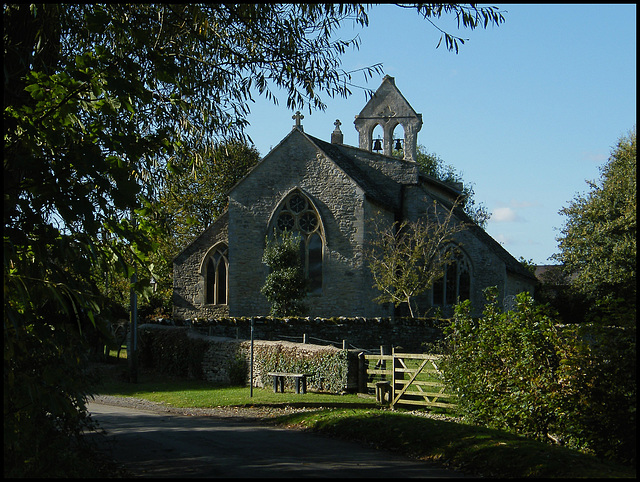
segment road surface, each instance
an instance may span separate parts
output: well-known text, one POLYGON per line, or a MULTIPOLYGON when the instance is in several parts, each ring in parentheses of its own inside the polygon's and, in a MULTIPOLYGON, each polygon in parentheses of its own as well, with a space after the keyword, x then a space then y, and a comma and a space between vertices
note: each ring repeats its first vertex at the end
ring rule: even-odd
POLYGON ((464 474, 444 469, 430 463, 401 457, 388 452, 367 448, 357 444, 302 431, 273 427, 237 418, 178 415, 89 402, 88 407, 93 417, 106 433, 92 433, 88 435, 103 451, 110 451, 113 458, 125 466, 136 477, 225 477, 229 478, 304 477, 343 477, 406 478, 410 477, 439 478, 464 477, 464 474))

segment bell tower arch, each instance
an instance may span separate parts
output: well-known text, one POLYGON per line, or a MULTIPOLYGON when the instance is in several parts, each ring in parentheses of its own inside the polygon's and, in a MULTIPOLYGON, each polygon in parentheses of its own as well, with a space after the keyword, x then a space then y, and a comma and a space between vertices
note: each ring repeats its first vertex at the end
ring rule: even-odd
POLYGON ((362 110, 356 117, 354 123, 359 135, 359 148, 371 151, 373 147, 372 135, 376 126, 381 125, 383 132, 383 153, 388 156, 392 155, 394 131, 399 124, 404 130, 403 147, 404 160, 415 162, 417 155, 417 135, 422 126, 422 115, 415 112, 415 111, 396 87, 394 78, 388 75, 384 77, 381 85, 362 110))

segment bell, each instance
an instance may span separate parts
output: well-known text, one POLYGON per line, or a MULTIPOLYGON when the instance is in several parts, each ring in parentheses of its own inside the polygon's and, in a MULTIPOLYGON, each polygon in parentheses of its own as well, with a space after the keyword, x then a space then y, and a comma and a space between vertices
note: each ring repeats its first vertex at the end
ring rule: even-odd
POLYGON ((374 142, 374 146, 373 149, 374 151, 378 151, 382 150, 381 140, 380 139, 376 139, 374 142))
POLYGON ((402 148, 401 144, 400 139, 396 139, 395 150, 402 150, 402 148))

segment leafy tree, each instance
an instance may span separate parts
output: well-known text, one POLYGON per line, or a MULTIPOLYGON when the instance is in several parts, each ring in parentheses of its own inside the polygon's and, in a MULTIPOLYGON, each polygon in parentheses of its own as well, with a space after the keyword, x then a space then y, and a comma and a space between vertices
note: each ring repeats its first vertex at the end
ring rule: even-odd
POLYGON ((406 302, 411 317, 415 316, 412 300, 432 287, 435 281, 443 277, 445 268, 452 260, 455 254, 454 250, 445 249, 453 239, 455 234, 465 229, 465 225, 454 218, 454 211, 459 204, 455 203, 449 210, 441 209, 435 201, 432 208, 428 209, 424 216, 415 221, 396 222, 389 226, 379 226, 366 256, 374 281, 374 285, 381 293, 374 301, 381 303, 392 302, 396 307, 406 302))
POLYGON ((460 185, 462 193, 461 206, 463 210, 471 219, 477 225, 484 228, 491 215, 485 206, 481 204, 476 205, 475 198, 475 194, 472 183, 464 183, 460 174, 450 165, 445 165, 444 161, 435 153, 429 153, 424 147, 420 145, 417 151, 417 162, 420 172, 443 182, 460 185))
POLYGON ((572 284, 574 288, 592 302, 597 301, 602 305, 633 308, 624 318, 635 323, 636 285, 637 188, 636 177, 636 128, 619 140, 608 161, 601 169, 600 183, 588 182, 591 190, 588 194, 577 196, 569 205, 559 212, 568 218, 558 239, 560 252, 553 257, 563 264, 567 272, 575 274, 572 284))
MULTIPOLYGON (((85 417, 84 402, 88 388, 84 375, 86 336, 102 323, 95 315, 109 305, 101 293, 105 272, 118 271, 129 280, 137 267, 136 291, 150 284, 149 255, 156 248, 152 240, 159 238, 157 186, 169 172, 200 160, 199 155, 218 140, 242 135, 254 93, 276 101, 274 90, 283 88, 288 109, 324 109, 323 97, 349 96, 353 72, 341 70, 340 54, 359 45, 359 38, 333 40, 332 36, 344 20, 352 20, 365 28, 369 6, 354 4, 108 4, 3 4, 4 86, 4 287, 5 366, 4 370, 5 474, 20 475, 46 473, 53 433, 77 433, 85 417)), ((455 14, 465 28, 501 24, 504 19, 497 9, 463 5, 419 6, 412 7, 428 20, 455 14)), ((455 51, 463 40, 443 32, 446 47, 455 51)), ((382 70, 378 65, 363 70, 365 77, 382 70)))
MULTIPOLYGON (((173 282, 173 258, 196 236, 202 233, 227 207, 227 193, 260 159, 258 151, 240 139, 231 139, 212 146, 204 154, 201 162, 183 166, 175 172, 168 173, 157 195, 159 208, 154 218, 163 228, 156 239, 157 249, 148 256, 153 266, 155 289, 147 299, 142 299, 138 311, 141 318, 171 317, 173 282)), ((120 281, 120 286, 128 296, 128 288, 120 281)), ((113 274, 114 280, 119 277, 113 274)))
POLYGON ((559 319, 566 323, 580 323, 585 321, 585 317, 589 304, 585 299, 584 294, 577 292, 571 283, 571 278, 566 272, 561 265, 551 267, 540 275, 540 283, 536 286, 535 293, 535 298, 538 302, 548 304, 557 311, 559 319))
POLYGON ((162 219, 167 225, 167 230, 175 239, 180 250, 194 237, 198 235, 226 210, 228 201, 227 196, 228 191, 250 171, 260 160, 259 152, 242 140, 232 139, 213 146, 201 163, 186 166, 181 172, 169 175, 159 198, 162 208, 162 219))
POLYGON ((300 255, 300 247, 301 239, 299 235, 285 230, 279 235, 275 231, 272 239, 267 238, 262 262, 270 268, 270 272, 261 291, 271 304, 270 315, 277 317, 292 316, 300 316, 305 314, 306 308, 303 301, 307 293, 305 280, 300 255))

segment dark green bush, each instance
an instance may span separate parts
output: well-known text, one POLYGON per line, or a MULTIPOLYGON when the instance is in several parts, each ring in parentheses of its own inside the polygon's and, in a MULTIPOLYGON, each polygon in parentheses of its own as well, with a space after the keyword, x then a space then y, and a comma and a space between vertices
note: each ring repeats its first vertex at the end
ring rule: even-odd
POLYGON ((233 361, 229 362, 228 371, 231 386, 243 386, 247 384, 248 380, 248 363, 246 357, 242 356, 242 354, 237 354, 233 361))
POLYGON ((457 393, 458 409, 464 417, 473 422, 529 436, 541 440, 552 440, 601 456, 625 462, 635 463, 635 375, 636 371, 635 328, 606 327, 593 324, 560 327, 556 325, 544 306, 538 305, 526 292, 517 296, 517 306, 513 311, 503 312, 497 302, 497 289, 486 290, 487 302, 481 319, 471 319, 469 301, 457 305, 455 316, 446 330, 445 357, 441 365, 446 383, 457 393))
POLYGON ((303 301, 306 295, 306 284, 300 257, 300 245, 301 239, 299 235, 286 231, 278 235, 275 231, 273 239, 267 238, 262 261, 271 269, 260 292, 267 298, 271 306, 270 313, 273 316, 297 316, 306 314, 307 308, 303 301))
POLYGON ((446 331, 447 352, 442 364, 446 382, 456 391, 458 408, 463 415, 472 422, 528 435, 534 438, 544 440, 553 421, 552 398, 556 391, 554 374, 558 364, 554 342, 556 330, 551 319, 525 294, 518 295, 516 310, 506 313, 502 312, 497 302, 497 289, 486 290, 487 301, 482 318, 475 320, 470 317, 471 306, 468 301, 458 305, 450 327, 446 331))
MULTIPOLYGON (((74 477, 81 473, 79 452, 82 432, 92 425, 85 406, 89 390, 95 380, 88 367, 90 349, 76 319, 53 313, 47 318, 23 326, 5 323, 5 353, 3 395, 4 405, 4 462, 3 469, 5 478, 24 477, 74 477)), ((93 330, 87 320, 83 319, 84 331, 93 330)))
POLYGON ((139 335, 138 358, 140 365, 168 375, 196 379, 203 379, 202 364, 207 345, 207 341, 188 337, 186 328, 174 328, 171 329, 140 330, 139 335))
POLYGON ((557 375, 561 393, 557 399, 556 410, 559 414, 557 421, 557 431, 565 437, 568 445, 589 450, 596 455, 635 465, 636 455, 636 356, 635 327, 626 328, 588 324, 568 327, 563 330, 564 342, 560 351, 561 359, 557 375))

